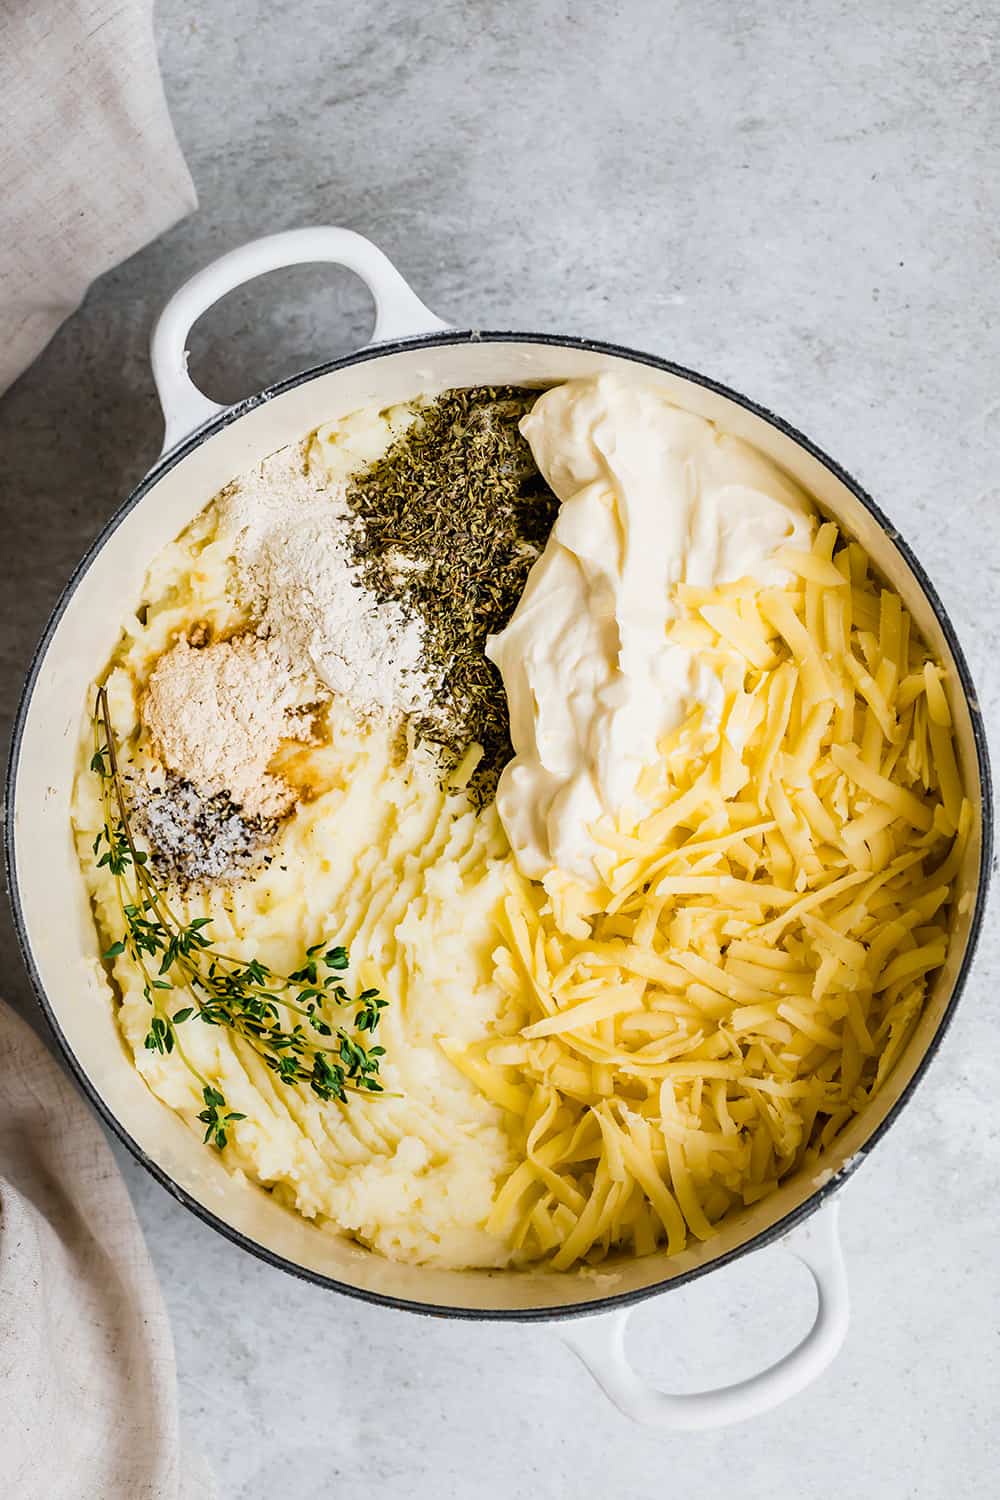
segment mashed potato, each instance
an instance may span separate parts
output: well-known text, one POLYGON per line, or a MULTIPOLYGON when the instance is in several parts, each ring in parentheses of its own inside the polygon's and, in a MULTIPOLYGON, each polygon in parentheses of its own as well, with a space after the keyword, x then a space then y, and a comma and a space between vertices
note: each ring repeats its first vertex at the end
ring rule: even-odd
MULTIPOLYGON (((566 825, 573 838, 583 832, 596 885, 548 860, 518 871, 494 804, 481 811, 457 784, 484 747, 464 719, 451 789, 418 737, 446 684, 452 641, 436 659, 419 642, 410 671, 398 642, 427 618, 406 615, 392 589, 370 593, 347 548, 344 479, 385 450, 413 413, 355 414, 243 476, 152 563, 143 600, 126 626, 103 684, 125 775, 147 780, 132 826, 149 829, 160 873, 179 848, 178 880, 226 870, 213 887, 169 889, 170 914, 185 926, 200 917, 219 953, 290 976, 316 943, 349 949, 348 993, 383 995, 381 1093, 323 1103, 309 1087, 284 1085, 234 1030, 175 1019, 183 990, 152 1011, 135 945, 111 959, 121 1030, 150 1089, 200 1132, 202 1105, 226 1112, 223 1160, 303 1215, 395 1259, 453 1267, 501 1267, 542 1258, 556 1271, 625 1251, 678 1253, 803 1169, 814 1177, 823 1154, 881 1087, 908 1039, 950 943, 952 888, 975 822, 956 762, 945 674, 857 543, 817 517, 812 533, 751 537, 763 575, 746 561, 671 583, 671 560, 613 591, 638 612, 632 641, 655 699, 658 642, 684 664, 690 690, 674 728, 656 719, 631 804, 566 825), (284 824, 253 811, 234 776, 243 769, 298 800, 284 824), (232 658, 249 625, 269 649, 264 688, 232 658), (143 695, 166 652, 178 659, 154 715, 143 695), (221 857, 229 848, 249 878, 231 880, 221 857), (204 662, 217 645, 227 668, 209 672, 204 662), (186 734, 201 754, 171 754, 186 734)), ((503 650, 517 680, 537 632, 539 670, 517 690, 545 795, 594 745, 594 717, 621 706, 622 645, 601 592, 561 591, 584 493, 595 499, 588 469, 561 515, 526 596, 529 631, 503 650), (559 727, 567 692, 588 733, 559 727), (569 652, 585 605, 596 623, 569 652)), ((124 923, 105 820, 89 722, 83 735, 74 814, 80 855, 104 949, 115 952, 124 923)), ((386 548, 393 572, 415 562, 396 534, 411 494, 378 473, 371 509, 389 500, 386 548)), ((654 532, 660 489, 652 459, 674 451, 665 435, 634 459, 654 532)), ((742 488, 726 484, 718 542, 748 510, 742 488)), ((445 492, 434 477, 419 535, 437 539, 445 492)), ((603 420, 584 424, 621 463, 624 452, 603 420)), ((677 464, 676 514, 689 490, 687 462, 677 464)), ((456 618, 481 620, 479 587, 456 618)), ((497 573, 470 547, 477 580, 497 573)), ((581 539, 593 557, 600 515, 581 539)), ((708 454, 730 451, 707 432, 708 454)), ((434 575, 434 599, 454 599, 434 575)))
MULTIPOLYGON (((210 916, 212 941, 225 952, 287 973, 299 965, 306 947, 325 938, 350 949, 352 989, 376 984, 388 1001, 377 1039, 387 1050, 380 1069, 385 1095, 322 1103, 308 1088, 282 1086, 254 1053, 224 1029, 191 1022, 178 1034, 192 1063, 246 1119, 233 1125, 224 1158, 301 1213, 397 1259, 449 1266, 502 1266, 511 1259, 508 1244, 483 1229, 498 1184, 517 1163, 502 1115, 443 1055, 437 1037, 466 1041, 484 1035, 499 1013, 502 996, 494 982, 492 952, 510 852, 493 807, 477 814, 464 793, 441 790, 438 768, 417 753, 399 765, 387 726, 364 725, 335 703, 330 712, 330 742, 318 748, 287 747, 281 770, 307 794, 286 824, 270 867, 229 891, 218 888, 169 897, 181 921, 210 916)), ((206 621, 216 633, 246 623, 228 588, 230 547, 216 532, 216 507, 210 507, 149 569, 143 603, 124 631, 107 684, 115 731, 141 770, 146 752, 136 742, 141 691, 161 653, 195 621, 206 621)), ((137 964, 124 953, 112 962, 122 1032, 150 1089, 200 1131, 201 1086, 180 1057, 145 1050, 150 1014, 137 964)), ((79 852, 104 948, 119 938, 122 924, 114 878, 97 863, 92 846, 102 822, 99 780, 89 769, 92 731, 85 725, 73 813, 79 852)), ((388 440, 388 429, 367 441, 368 450, 388 440)))

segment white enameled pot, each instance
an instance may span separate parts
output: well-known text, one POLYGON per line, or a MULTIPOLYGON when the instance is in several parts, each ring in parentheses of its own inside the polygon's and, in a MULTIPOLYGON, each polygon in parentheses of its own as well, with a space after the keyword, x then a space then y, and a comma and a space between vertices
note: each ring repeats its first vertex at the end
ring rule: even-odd
POLYGON ((870 499, 839 467, 779 419, 718 384, 666 361, 615 346, 559 336, 452 330, 422 304, 379 249, 347 229, 314 228, 274 235, 228 254, 190 280, 169 302, 154 331, 151 362, 167 425, 163 455, 101 534, 71 579, 38 648, 17 717, 8 782, 7 841, 10 892, 26 962, 58 1043, 77 1078, 106 1122, 169 1191, 232 1241, 291 1272, 342 1292, 416 1312, 466 1317, 559 1320, 559 1331, 622 1410, 639 1420, 678 1430, 716 1426, 767 1410, 800 1390, 823 1370, 843 1343, 848 1323, 847 1285, 837 1237, 834 1192, 877 1141, 918 1082, 946 1027, 968 969, 985 901, 991 842, 990 786, 984 732, 967 667, 945 612, 919 564, 870 499), (129 1062, 105 989, 83 978, 98 946, 70 831, 70 793, 87 690, 116 644, 124 610, 138 602, 148 563, 230 478, 319 424, 371 403, 384 407, 439 388, 484 384, 552 383, 603 369, 618 369, 657 385, 673 400, 749 440, 787 470, 865 549, 908 606, 921 632, 946 667, 964 781, 976 804, 977 824, 962 873, 950 954, 903 1056, 876 1100, 843 1134, 818 1173, 801 1174, 727 1224, 717 1237, 670 1260, 662 1253, 582 1273, 447 1271, 391 1263, 294 1215, 261 1189, 230 1176, 219 1157, 148 1091, 129 1062), (776 1365, 737 1385, 695 1394, 669 1394, 653 1388, 633 1371, 624 1353, 624 1324, 631 1307, 776 1240, 809 1266, 818 1292, 816 1319, 800 1344, 776 1365), (357 353, 301 375, 229 409, 210 402, 187 377, 186 341, 192 325, 218 299, 252 277, 291 264, 324 261, 347 267, 365 281, 377 306, 373 341, 357 353))

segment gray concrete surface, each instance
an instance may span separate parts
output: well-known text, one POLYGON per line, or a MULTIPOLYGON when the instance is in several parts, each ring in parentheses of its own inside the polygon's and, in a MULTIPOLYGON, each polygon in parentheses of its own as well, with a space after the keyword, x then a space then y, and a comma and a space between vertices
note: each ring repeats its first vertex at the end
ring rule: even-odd
MULTIPOLYGON (((993 5, 951 0, 708 5, 690 0, 459 0, 435 5, 160 1, 157 25, 169 101, 202 200, 198 214, 95 285, 83 308, 0 404, 3 621, 0 708, 9 721, 34 639, 78 555, 156 454, 160 426, 145 353, 150 321, 173 287, 212 257, 254 235, 307 222, 345 223, 381 243, 432 308, 457 323, 587 332, 655 350, 723 379, 787 416, 862 478, 925 559, 964 641, 991 723, 1000 711, 997 248, 1000 217, 1000 30, 993 5)), ((915 1103, 844 1195, 843 1221, 855 1308, 849 1343, 829 1375, 792 1407, 730 1434, 660 1439, 617 1418, 558 1340, 541 1330, 423 1322, 329 1297, 248 1259, 192 1219, 126 1159, 122 1162, 174 1315, 186 1429, 214 1462, 224 1500, 314 1495, 386 1500, 728 1493, 815 1500, 853 1492, 880 1500, 985 1500, 996 1493, 1000 1137, 996 1111, 1000 949, 993 918, 957 1022, 915 1103)), ((635 1317, 635 1357, 667 1383, 684 1388, 745 1375, 789 1345, 810 1316, 807 1278, 771 1251, 635 1317)), ((192 368, 210 394, 230 400, 364 339, 367 295, 349 275, 312 268, 276 275, 226 300, 196 330, 192 368)), ((0 938, 4 992, 28 1015, 35 1014, 6 917, 0 938)))

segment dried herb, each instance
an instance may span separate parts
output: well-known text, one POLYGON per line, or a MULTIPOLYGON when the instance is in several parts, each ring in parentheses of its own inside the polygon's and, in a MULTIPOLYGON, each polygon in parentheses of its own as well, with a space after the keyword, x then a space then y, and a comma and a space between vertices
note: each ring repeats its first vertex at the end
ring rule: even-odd
POLYGON ((518 425, 540 392, 512 387, 449 390, 420 412, 418 419, 384 456, 352 479, 346 498, 360 521, 351 542, 365 582, 381 599, 397 599, 424 622, 426 664, 441 677, 434 712, 416 723, 417 735, 438 744, 453 761, 474 741, 484 749, 469 790, 480 804, 492 797, 498 774, 512 754, 506 699, 498 673, 484 655, 486 637, 504 628, 521 596, 529 569, 545 544, 559 505, 539 473, 518 425))
POLYGON ((197 1118, 206 1125, 205 1138, 221 1149, 227 1145, 229 1125, 245 1116, 228 1108, 224 1095, 201 1073, 184 1049, 180 1029, 192 1019, 231 1030, 287 1086, 307 1084, 319 1098, 345 1100, 349 1091, 371 1094, 383 1092, 377 1076, 384 1049, 364 1042, 374 1034, 386 1002, 375 988, 351 996, 344 984, 350 956, 343 947, 320 942, 307 949, 301 968, 284 977, 259 961, 234 958, 215 949, 207 932, 211 918, 181 922, 151 876, 149 854, 137 846, 130 821, 106 689, 97 692, 91 771, 100 779, 104 823, 92 844, 98 867, 107 867, 115 880, 123 931, 102 956, 108 962, 125 953, 138 965, 151 1015, 145 1048, 164 1054, 177 1053, 201 1086, 205 1108, 197 1118), (337 1010, 351 1012, 351 1030, 338 1023, 337 1010))

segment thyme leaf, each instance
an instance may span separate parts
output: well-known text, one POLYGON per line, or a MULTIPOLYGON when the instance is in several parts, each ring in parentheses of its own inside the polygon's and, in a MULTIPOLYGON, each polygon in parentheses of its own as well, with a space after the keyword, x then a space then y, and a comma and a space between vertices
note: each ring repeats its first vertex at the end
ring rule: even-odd
POLYGON ((288 1087, 307 1086, 319 1099, 345 1101, 351 1091, 366 1096, 383 1091, 377 1076, 384 1048, 367 1044, 387 1003, 377 989, 366 989, 353 997, 343 981, 350 964, 347 949, 326 939, 308 948, 302 966, 287 976, 275 973, 259 959, 241 960, 216 949, 208 931, 212 918, 178 919, 148 868, 148 853, 135 845, 106 688, 98 688, 94 720, 95 750, 89 766, 100 781, 104 823, 92 846, 99 865, 115 876, 123 933, 102 955, 107 962, 126 953, 139 968, 152 1014, 144 1045, 162 1056, 176 1051, 201 1086, 204 1108, 197 1117, 206 1127, 204 1140, 222 1151, 228 1143, 230 1125, 246 1116, 230 1109, 222 1092, 205 1078, 184 1049, 177 1028, 195 1018, 207 1025, 225 1027, 288 1087), (190 1002, 171 1012, 165 994, 179 992, 190 1002))

